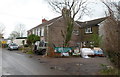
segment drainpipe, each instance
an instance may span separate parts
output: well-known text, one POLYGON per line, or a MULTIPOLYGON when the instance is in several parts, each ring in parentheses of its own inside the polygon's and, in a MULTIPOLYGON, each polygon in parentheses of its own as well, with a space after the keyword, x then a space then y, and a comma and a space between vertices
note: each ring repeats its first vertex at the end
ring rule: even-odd
POLYGON ((46 38, 47 42, 47 47, 45 56, 48 56, 48 50, 49 44, 48 46, 49 40, 49 26, 53 24, 54 23, 51 23, 47 25, 47 38, 46 36, 47 40, 46 38))

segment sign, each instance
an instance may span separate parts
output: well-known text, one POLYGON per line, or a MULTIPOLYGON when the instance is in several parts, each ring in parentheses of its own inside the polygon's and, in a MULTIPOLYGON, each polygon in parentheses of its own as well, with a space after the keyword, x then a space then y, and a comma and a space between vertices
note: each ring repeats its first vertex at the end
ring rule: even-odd
POLYGON ((8 43, 5 41, 0 42, 3 44, 4 44, 8 43))

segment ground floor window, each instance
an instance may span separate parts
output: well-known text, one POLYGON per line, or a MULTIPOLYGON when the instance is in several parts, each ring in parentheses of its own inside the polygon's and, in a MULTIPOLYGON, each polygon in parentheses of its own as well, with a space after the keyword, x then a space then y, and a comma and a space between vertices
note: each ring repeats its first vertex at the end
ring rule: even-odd
POLYGON ((93 47, 93 43, 95 42, 89 41, 85 41, 83 42, 82 43, 82 47, 93 47))

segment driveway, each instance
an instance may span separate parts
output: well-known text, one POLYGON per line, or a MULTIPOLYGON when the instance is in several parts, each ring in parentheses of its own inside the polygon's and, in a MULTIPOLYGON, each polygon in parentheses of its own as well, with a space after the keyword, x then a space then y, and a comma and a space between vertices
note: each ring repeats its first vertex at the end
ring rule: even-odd
POLYGON ((34 56, 34 58, 36 58, 38 60, 46 66, 47 66, 52 69, 62 71, 68 73, 70 74, 68 75, 100 75, 100 70, 104 69, 103 68, 102 64, 103 65, 111 66, 111 64, 109 60, 105 57, 95 57, 84 59, 86 58, 76 57, 61 58, 50 58, 44 57, 44 58, 40 56, 34 56))

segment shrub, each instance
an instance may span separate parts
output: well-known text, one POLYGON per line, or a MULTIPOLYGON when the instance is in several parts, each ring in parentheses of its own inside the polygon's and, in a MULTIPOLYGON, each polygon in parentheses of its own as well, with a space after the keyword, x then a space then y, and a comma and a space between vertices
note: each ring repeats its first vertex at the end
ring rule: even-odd
POLYGON ((114 68, 113 67, 102 64, 100 65, 104 68, 100 71, 100 74, 105 75, 119 75, 119 73, 120 73, 118 69, 114 68))
POLYGON ((29 45, 27 44, 25 44, 24 47, 29 47, 29 45))
POLYGON ((107 53, 110 60, 116 67, 120 69, 120 62, 119 58, 120 56, 120 52, 110 51, 108 52, 107 53))
POLYGON ((25 52, 28 54, 35 54, 31 51, 27 51, 29 52, 25 52))

